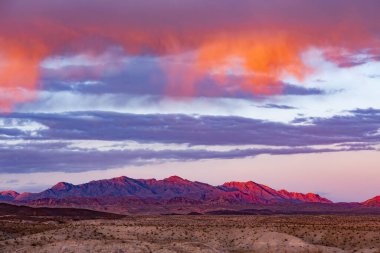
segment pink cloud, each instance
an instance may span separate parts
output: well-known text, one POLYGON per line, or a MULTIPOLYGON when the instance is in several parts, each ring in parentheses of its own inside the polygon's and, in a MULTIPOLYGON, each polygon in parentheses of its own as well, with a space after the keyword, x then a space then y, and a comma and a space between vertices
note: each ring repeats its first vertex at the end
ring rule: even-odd
MULTIPOLYGON (((338 57, 341 49, 349 53, 364 49, 379 49, 380 24, 377 11, 380 7, 379 1, 373 0, 358 1, 352 0, 311 1, 307 0, 231 1, 233 0, 187 1, 161 0, 151 1, 115 0, 111 1, 91 0, 79 0, 71 3, 63 0, 36 0, 32 2, 4 0, 0 4, 0 89, 9 95, 0 97, 0 108, 10 110, 13 104, 30 100, 38 87, 41 61, 52 56, 83 54, 94 56, 102 53, 111 46, 121 46, 129 55, 152 54, 159 56, 176 55, 189 51, 195 52, 195 56, 187 65, 187 69, 163 66, 169 79, 168 92, 193 93, 193 84, 214 69, 220 69, 229 64, 231 57, 241 58, 244 74, 239 89, 257 94, 267 94, 274 91, 268 84, 279 83, 285 72, 301 79, 314 71, 302 61, 301 54, 313 46, 325 50, 336 50, 338 57), (173 84, 181 86, 173 88, 173 84)), ((220 72, 212 76, 222 86, 227 77, 226 73, 220 72)))

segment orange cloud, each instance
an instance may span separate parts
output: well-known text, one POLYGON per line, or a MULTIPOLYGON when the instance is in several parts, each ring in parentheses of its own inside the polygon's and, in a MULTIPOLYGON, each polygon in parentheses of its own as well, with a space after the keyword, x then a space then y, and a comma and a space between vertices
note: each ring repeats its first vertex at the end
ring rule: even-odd
POLYGON ((167 72, 168 94, 196 95, 196 83, 206 76, 210 76, 222 86, 228 78, 226 71, 232 59, 239 58, 242 71, 239 88, 256 94, 281 92, 281 87, 272 88, 287 74, 302 79, 313 71, 302 60, 301 54, 312 47, 331 50, 344 49, 345 53, 366 49, 379 48, 380 22, 377 11, 380 7, 380 2, 376 0, 357 1, 351 0, 310 1, 306 0, 254 0, 250 1, 212 0, 206 2, 198 0, 180 2, 172 0, 145 1, 121 0, 104 1, 98 0, 79 0, 73 3, 62 0, 36 0, 32 3, 19 0, 3 0, 0 4, 0 109, 9 111, 14 104, 27 101, 33 98, 38 87, 40 63, 46 58, 65 55, 85 54, 96 56, 113 46, 122 46, 129 55, 150 54, 160 56, 171 56, 183 62, 172 64, 163 63, 163 69, 167 72), (185 52, 193 52, 194 57, 187 58, 182 56, 185 52))
MULTIPOLYGON (((285 74, 289 74, 299 79, 303 79, 311 70, 301 59, 301 55, 305 48, 295 41, 286 36, 273 34, 263 35, 259 34, 248 36, 226 37, 213 41, 207 43, 199 48, 199 52, 198 67, 206 72, 208 69, 215 69, 232 57, 236 57, 242 60, 242 67, 245 72, 244 79, 241 88, 257 94, 268 93, 274 92, 268 87, 268 84, 277 84, 285 74)), ((221 84, 226 78, 225 73, 220 73, 217 79, 221 84)))
POLYGON ((26 45, 17 41, 8 40, 10 41, 2 40, 0 44, 1 51, 0 52, 0 109, 4 111, 10 111, 13 103, 28 101, 34 98, 39 78, 39 65, 42 58, 46 56, 48 51, 43 44, 37 43, 30 41, 30 45, 26 45))

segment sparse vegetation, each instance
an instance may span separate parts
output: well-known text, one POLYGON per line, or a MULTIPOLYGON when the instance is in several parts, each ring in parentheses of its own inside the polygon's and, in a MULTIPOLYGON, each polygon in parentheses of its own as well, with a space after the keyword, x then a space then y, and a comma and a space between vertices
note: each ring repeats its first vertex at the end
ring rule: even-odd
POLYGON ((316 216, 286 215, 268 216, 213 216, 201 215, 199 216, 133 216, 121 219, 97 220, 75 220, 67 218, 58 222, 49 217, 42 217, 30 219, 23 219, 1 218, 0 223, 0 252, 126 252, 229 252, 233 253, 266 252, 359 252, 367 251, 375 253, 380 252, 380 216, 330 216, 326 215, 316 216))

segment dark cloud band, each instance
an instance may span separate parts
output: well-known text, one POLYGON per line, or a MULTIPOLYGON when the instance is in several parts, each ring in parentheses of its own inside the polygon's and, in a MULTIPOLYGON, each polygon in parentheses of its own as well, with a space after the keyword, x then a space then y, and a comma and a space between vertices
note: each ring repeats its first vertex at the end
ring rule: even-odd
POLYGON ((259 145, 282 146, 297 146, 331 144, 338 144, 348 142, 380 142, 380 135, 376 134, 380 126, 380 112, 373 109, 353 111, 351 116, 336 116, 329 118, 300 118, 295 120, 290 124, 230 116, 226 117, 220 116, 195 116, 175 114, 163 115, 157 114, 151 115, 128 114, 109 112, 76 112, 56 114, 40 113, 15 113, 1 117, 6 122, 12 120, 19 123, 0 129, 0 133, 4 139, 59 140, 99 140, 122 141, 130 140, 145 143, 168 143, 196 145, 259 145), (34 122, 45 126, 32 134, 28 131, 22 131, 16 125, 23 121, 34 122))
POLYGON ((374 150, 373 145, 380 143, 380 110, 372 109, 352 111, 350 116, 337 116, 330 118, 317 118, 299 119, 290 124, 236 117, 175 115, 142 115, 105 112, 77 112, 57 114, 19 113, 4 115, 0 118, 3 126, 0 130, 0 136, 4 143, 0 145, 0 173, 16 173, 50 171, 60 171, 75 172, 91 170, 115 168, 130 165, 137 165, 167 161, 188 161, 208 159, 229 159, 251 157, 263 154, 275 155, 360 150, 374 150), (164 149, 138 148, 120 149, 120 145, 103 150, 93 147, 85 148, 73 147, 70 142, 98 140, 117 142, 121 144, 125 141, 134 141, 138 143, 160 144, 164 149), (204 145, 205 147, 195 149, 189 148, 185 150, 171 148, 164 144, 173 144, 204 145), (265 145, 265 148, 231 148, 230 145, 265 145), (221 145, 228 148, 223 151, 216 151, 209 148, 215 145, 221 145), (335 148, 315 148, 315 145, 327 145, 335 143, 335 148))

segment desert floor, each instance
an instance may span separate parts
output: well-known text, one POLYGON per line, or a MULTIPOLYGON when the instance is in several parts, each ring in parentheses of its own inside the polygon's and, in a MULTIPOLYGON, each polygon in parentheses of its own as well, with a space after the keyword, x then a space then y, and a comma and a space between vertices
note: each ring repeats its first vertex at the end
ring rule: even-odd
POLYGON ((203 215, 189 216, 131 216, 120 219, 88 220, 71 220, 55 218, 34 217, 33 219, 24 219, 8 217, 0 217, 0 252, 117 252, 218 252, 244 253, 253 252, 376 252, 380 252, 380 216, 340 216, 336 215, 306 216, 209 216, 203 215))

